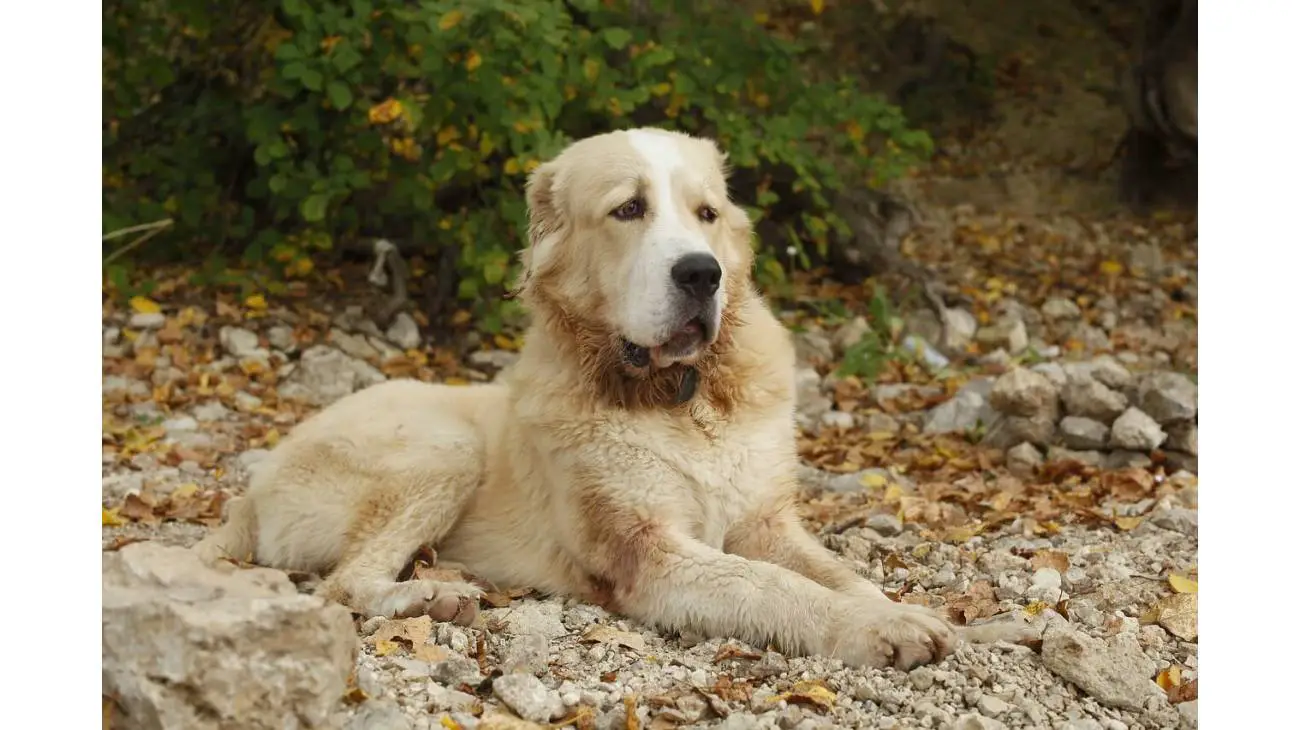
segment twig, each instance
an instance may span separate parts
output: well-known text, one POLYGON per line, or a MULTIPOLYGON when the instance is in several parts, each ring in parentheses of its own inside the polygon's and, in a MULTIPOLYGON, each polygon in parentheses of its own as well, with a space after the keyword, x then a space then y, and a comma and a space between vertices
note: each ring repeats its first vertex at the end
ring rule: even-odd
POLYGON ((108 241, 136 231, 147 231, 141 236, 122 246, 104 258, 102 265, 107 266, 128 252, 138 247, 151 238, 165 230, 172 224, 173 220, 169 218, 164 220, 148 224, 144 224, 112 232, 103 236, 102 241, 108 241))

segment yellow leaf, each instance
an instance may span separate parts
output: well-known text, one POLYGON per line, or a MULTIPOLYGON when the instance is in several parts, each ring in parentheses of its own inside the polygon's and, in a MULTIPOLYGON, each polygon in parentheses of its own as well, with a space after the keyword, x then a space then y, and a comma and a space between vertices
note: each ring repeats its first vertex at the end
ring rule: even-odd
POLYGON ((245 299, 244 303, 249 309, 258 310, 258 311, 267 309, 267 303, 265 297, 261 294, 254 294, 249 296, 245 299))
POLYGON ((1167 692, 1177 687, 1182 684, 1181 677, 1181 670, 1177 665, 1172 665, 1159 673, 1156 678, 1157 684, 1167 692))
POLYGON ((774 696, 768 700, 774 702, 782 700, 792 704, 808 704, 813 705, 824 711, 831 709, 834 705, 837 694, 821 684, 814 681, 800 681, 795 684, 791 691, 774 696))
POLYGON ((375 642, 375 655, 380 657, 396 653, 402 647, 398 642, 389 640, 380 640, 375 642))
POLYGON ((814 15, 820 15, 824 10, 825 3, 824 0, 810 0, 809 5, 811 10, 814 15))
POLYGON ((1169 574, 1168 581, 1172 589, 1177 593, 1198 593, 1198 581, 1176 574, 1169 574))
POLYGON ((102 526, 119 526, 123 524, 123 520, 119 517, 117 508, 112 509, 112 510, 102 507, 102 526))
POLYGON ((439 21, 438 26, 440 30, 446 31, 451 29, 458 25, 464 18, 464 12, 457 10, 452 10, 442 16, 439 21))
POLYGON ((859 480, 862 485, 871 488, 877 488, 886 486, 889 482, 888 478, 877 472, 869 472, 863 474, 859 480))
POLYGON ((467 54, 465 63, 466 67, 469 71, 473 71, 482 65, 482 56, 476 51, 472 50, 467 54))
POLYGON ((458 129, 452 126, 444 126, 437 134, 436 139, 439 146, 444 146, 460 137, 460 133, 458 129))
POLYGON ((1024 613, 1028 616, 1033 617, 1038 615, 1048 608, 1048 604, 1042 601, 1034 601, 1026 606, 1024 609, 1024 613))
POLYGON ((520 173, 522 169, 520 164, 517 158, 512 157, 512 158, 507 159, 504 165, 504 172, 508 175, 516 175, 520 173))
POLYGON ((188 499, 198 493, 199 489, 198 485, 194 483, 187 483, 178 487, 171 492, 170 496, 173 501, 188 499))
POLYGON ((448 730, 461 730, 461 726, 449 715, 444 715, 440 720, 440 725, 448 730))
POLYGON ((900 502, 903 495, 903 490, 899 485, 891 483, 887 488, 883 497, 883 501, 888 504, 889 503, 900 502))
POLYGON ((1144 516, 1138 516, 1126 517, 1124 516, 1116 516, 1113 521, 1120 530, 1126 531, 1134 529, 1144 521, 1144 516))
POLYGON ((395 120, 403 114, 403 108, 401 102, 393 98, 389 98, 383 102, 370 108, 368 112, 368 116, 370 123, 376 125, 387 124, 395 120))
POLYGON ((146 297, 137 295, 131 298, 129 303, 133 311, 146 314, 157 313, 161 311, 159 304, 146 297))
POLYGON ((1099 265, 1099 269, 1102 274, 1109 276, 1117 276, 1123 273, 1125 266, 1121 263, 1114 260, 1106 260, 1099 265))
POLYGON ((274 447, 280 440, 281 436, 278 430, 273 428, 265 432, 264 439, 265 444, 269 447, 274 447))
POLYGON ((464 378, 452 376, 444 379, 443 383, 447 385, 454 385, 459 386, 468 385, 468 381, 464 378))

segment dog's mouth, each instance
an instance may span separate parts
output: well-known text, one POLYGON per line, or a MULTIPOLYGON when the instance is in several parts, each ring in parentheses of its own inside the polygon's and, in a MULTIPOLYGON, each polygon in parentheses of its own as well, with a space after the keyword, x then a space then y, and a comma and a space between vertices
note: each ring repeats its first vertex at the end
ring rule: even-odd
POLYGON ((688 320, 659 345, 647 347, 623 339, 624 359, 633 367, 644 367, 651 364, 656 368, 661 368, 693 358, 712 338, 709 325, 703 317, 695 317, 688 320))

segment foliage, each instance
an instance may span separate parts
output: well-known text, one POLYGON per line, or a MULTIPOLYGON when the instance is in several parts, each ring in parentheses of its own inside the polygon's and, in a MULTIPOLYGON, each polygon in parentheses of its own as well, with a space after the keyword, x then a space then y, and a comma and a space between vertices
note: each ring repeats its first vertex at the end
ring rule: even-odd
MULTIPOLYGON (((310 275, 316 257, 340 244, 380 235, 408 242, 430 252, 434 277, 450 279, 459 298, 478 302, 507 282, 526 221, 521 189, 529 171, 577 137, 637 125, 665 126, 713 136, 725 147, 737 172, 738 196, 786 237, 766 244, 795 251, 802 261, 848 231, 834 212, 833 192, 897 177, 931 150, 928 136, 908 128, 900 112, 849 79, 811 80, 804 73, 816 49, 801 37, 785 37, 733 5, 664 0, 647 3, 649 16, 635 17, 624 1, 447 0, 249 1, 218 5, 197 0, 110 0, 104 4, 104 229, 109 230, 172 216, 177 224, 149 250, 176 257, 241 257, 245 266, 271 261, 288 278, 310 275)), ((762 255, 759 276, 778 281, 786 274, 772 256, 762 255)))

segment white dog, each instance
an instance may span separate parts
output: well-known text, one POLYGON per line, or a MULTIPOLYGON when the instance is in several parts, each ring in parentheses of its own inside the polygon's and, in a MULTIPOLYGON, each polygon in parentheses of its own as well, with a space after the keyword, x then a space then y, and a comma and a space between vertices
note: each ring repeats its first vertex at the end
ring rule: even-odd
POLYGON ((228 522, 197 546, 205 559, 252 556, 259 564, 326 575, 317 592, 370 616, 430 614, 439 620, 466 620, 475 614, 477 589, 469 584, 395 579, 421 545, 432 545, 440 557, 500 586, 524 586, 590 601, 649 624, 841 658, 850 665, 907 667, 944 658, 956 641, 953 628, 927 608, 895 603, 828 551, 803 528, 795 510, 796 464, 792 344, 752 285, 751 229, 745 213, 727 198, 725 158, 711 141, 649 128, 598 135, 575 143, 535 171, 528 182, 529 240, 517 293, 534 317, 520 359, 498 385, 455 387, 396 380, 350 395, 303 422, 259 466, 245 498, 232 503, 228 522))

